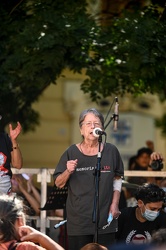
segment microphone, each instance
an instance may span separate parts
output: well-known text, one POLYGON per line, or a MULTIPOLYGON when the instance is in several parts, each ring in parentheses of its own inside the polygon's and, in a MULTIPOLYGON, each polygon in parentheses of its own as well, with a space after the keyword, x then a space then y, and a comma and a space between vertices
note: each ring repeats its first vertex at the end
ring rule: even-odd
POLYGON ((118 104, 118 99, 119 98, 115 97, 115 104, 114 115, 113 130, 116 131, 117 131, 117 126, 119 118, 118 112, 119 102, 118 104))
POLYGON ((67 221, 68 220, 64 220, 60 222, 59 223, 54 225, 55 230, 56 229, 62 225, 64 225, 67 221))
POLYGON ((106 135, 106 131, 105 133, 101 128, 96 128, 93 130, 93 134, 95 137, 99 137, 101 135, 106 135))

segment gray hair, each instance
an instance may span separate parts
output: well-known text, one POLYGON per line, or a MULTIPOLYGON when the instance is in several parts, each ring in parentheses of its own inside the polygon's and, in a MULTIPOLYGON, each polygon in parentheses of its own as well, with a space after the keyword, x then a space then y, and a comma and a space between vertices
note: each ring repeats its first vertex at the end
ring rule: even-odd
POLYGON ((91 113, 95 115, 95 116, 99 118, 99 119, 101 123, 103 129, 104 127, 104 118, 102 114, 97 110, 94 108, 89 108, 91 109, 87 109, 83 111, 82 111, 79 117, 79 127, 81 128, 83 122, 87 114, 91 113))

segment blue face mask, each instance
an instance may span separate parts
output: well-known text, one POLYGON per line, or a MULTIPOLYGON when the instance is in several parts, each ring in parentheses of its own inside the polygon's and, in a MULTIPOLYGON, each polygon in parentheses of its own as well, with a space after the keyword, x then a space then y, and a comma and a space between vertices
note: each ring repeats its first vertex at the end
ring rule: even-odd
POLYGON ((166 193, 166 187, 162 187, 162 188, 166 193))
POLYGON ((146 209, 145 208, 145 212, 141 215, 147 220, 150 221, 154 221, 159 215, 159 211, 157 212, 158 211, 154 211, 146 209))

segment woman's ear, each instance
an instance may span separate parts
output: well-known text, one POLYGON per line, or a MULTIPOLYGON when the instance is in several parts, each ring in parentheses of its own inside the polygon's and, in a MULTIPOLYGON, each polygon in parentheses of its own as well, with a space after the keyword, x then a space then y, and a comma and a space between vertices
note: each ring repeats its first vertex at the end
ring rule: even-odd
POLYGON ((80 133, 82 137, 82 128, 80 128, 80 133))

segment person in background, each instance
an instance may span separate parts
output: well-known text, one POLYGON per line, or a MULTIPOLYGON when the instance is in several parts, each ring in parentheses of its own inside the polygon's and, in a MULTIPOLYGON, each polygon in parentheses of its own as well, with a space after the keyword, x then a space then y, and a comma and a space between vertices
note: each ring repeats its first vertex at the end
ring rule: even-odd
POLYGON ((53 175, 55 181, 55 185, 59 188, 63 188, 66 184, 68 187, 68 193, 66 206, 67 218, 67 227, 69 250, 77 250, 89 243, 93 243, 96 232, 96 220, 98 223, 98 243, 104 246, 112 244, 115 240, 115 233, 117 230, 117 219, 120 213, 118 205, 120 197, 122 182, 122 178, 124 174, 124 169, 122 160, 119 151, 113 144, 101 142, 99 151, 99 137, 94 132, 96 128, 103 132, 104 128, 104 118, 102 114, 94 108, 84 110, 80 115, 79 120, 80 133, 83 139, 80 143, 71 145, 63 154, 61 157, 53 175), (95 221, 94 219, 94 211, 96 212, 94 204, 95 190, 95 183, 97 160, 101 153, 99 187, 98 208, 99 214, 95 221))
POLYGON ((80 249, 81 250, 107 250, 109 249, 97 243, 89 243, 87 244, 80 249))
POLYGON ((137 153, 131 167, 130 166, 130 170, 139 170, 141 171, 148 170, 150 159, 150 155, 154 152, 149 148, 144 147, 139 149, 138 149, 137 153))
POLYGON ((147 148, 151 149, 152 152, 156 151, 155 150, 154 142, 150 140, 148 140, 144 143, 146 143, 147 148))
MULTIPOLYGON (((141 152, 141 150, 144 154, 144 152, 148 154, 148 155, 155 151, 154 146, 154 142, 150 140, 148 140, 145 142, 147 147, 143 147, 141 148, 137 151, 137 155, 134 155, 130 157, 128 164, 128 169, 130 170, 134 170, 135 166, 136 164, 137 166, 137 158, 138 156, 141 152)), ((142 164, 141 161, 140 162, 141 166, 143 164, 143 166, 145 165, 147 167, 146 161, 145 157, 146 159, 147 157, 145 154, 144 157, 143 156, 142 158, 142 164), (145 159, 144 160, 145 163, 143 163, 143 158, 145 159)), ((135 169, 138 170, 143 170, 141 169, 135 169)))
MULTIPOLYGON (((24 205, 26 209, 26 214, 30 216, 36 216, 40 215, 40 194, 37 188, 34 186, 32 178, 34 176, 30 175, 25 175, 30 178, 28 180, 23 177, 24 175, 25 174, 13 174, 11 181, 12 182, 11 193, 15 194, 19 197, 22 198, 24 205)), ((35 228, 36 228, 36 224, 34 219, 30 219, 28 222, 29 225, 35 228)))
POLYGON ((149 183, 139 187, 136 192, 135 197, 137 201, 137 206, 133 207, 129 207, 122 209, 118 221, 118 231, 116 235, 117 237, 117 242, 128 244, 132 243, 133 244, 140 244, 147 243, 151 238, 153 231, 157 230, 161 228, 166 228, 166 213, 162 211, 163 205, 166 195, 164 191, 156 185, 149 183))
POLYGON ((162 228, 160 229, 156 230, 158 231, 153 232, 152 237, 150 241, 151 245, 157 247, 165 247, 166 249, 166 228, 162 228))
POLYGON ((9 132, 10 138, 7 133, 1 132, 0 135, 0 194, 9 194, 11 189, 11 175, 12 177, 11 167, 19 169, 21 169, 23 164, 22 156, 17 139, 17 138, 21 132, 21 125, 18 121, 15 129, 14 130, 11 124, 9 124, 9 132))
POLYGON ((31 250, 64 250, 61 246, 46 235, 38 231, 31 227, 26 225, 26 223, 23 202, 18 198, 11 194, 12 195, 7 195, 3 194, 5 195, 0 195, 0 250, 5 249, 3 250, 11 249, 15 247, 16 247, 17 250, 24 250, 22 249, 31 250))
POLYGON ((166 192, 166 177, 162 178, 158 181, 158 185, 166 192))
MULTIPOLYGON (((144 156, 143 157, 139 157, 140 159, 142 158, 142 167, 143 165, 142 170, 150 171, 154 171, 151 166, 152 162, 155 162, 159 160, 162 162, 163 160, 162 154, 161 154, 157 152, 153 152, 149 155, 150 151, 145 148, 140 149, 142 150, 138 150, 138 155, 140 154, 144 154, 144 156), (149 152, 148 153, 144 153, 147 152, 149 152), (144 165, 143 163, 144 161, 144 165)), ((159 187, 159 181, 162 179, 159 177, 147 177, 141 176, 143 177, 129 177, 128 180, 129 184, 139 186, 146 183, 153 183, 158 185, 159 187)), ((135 190, 135 188, 126 188, 125 193, 126 200, 127 204, 128 207, 137 205, 136 204, 136 201, 134 196, 135 190)), ((136 170, 141 170, 141 168, 139 166, 138 169, 133 169, 136 170)))

